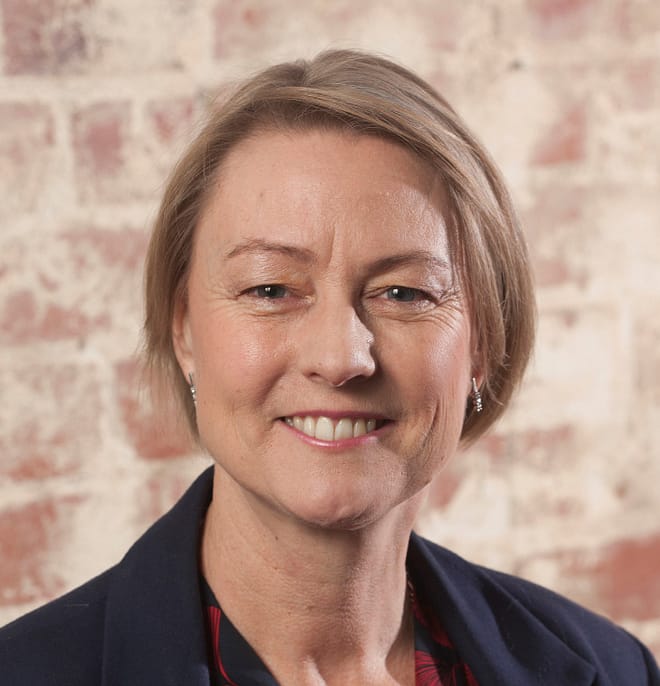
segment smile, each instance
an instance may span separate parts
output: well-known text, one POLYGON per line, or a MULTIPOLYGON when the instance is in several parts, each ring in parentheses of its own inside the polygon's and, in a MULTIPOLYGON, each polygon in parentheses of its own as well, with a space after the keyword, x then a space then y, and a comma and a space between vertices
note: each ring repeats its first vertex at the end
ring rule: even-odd
POLYGON ((282 418, 285 423, 312 438, 324 441, 336 441, 356 438, 375 431, 384 424, 386 420, 371 418, 362 418, 344 417, 337 419, 333 419, 323 416, 293 416, 282 418))

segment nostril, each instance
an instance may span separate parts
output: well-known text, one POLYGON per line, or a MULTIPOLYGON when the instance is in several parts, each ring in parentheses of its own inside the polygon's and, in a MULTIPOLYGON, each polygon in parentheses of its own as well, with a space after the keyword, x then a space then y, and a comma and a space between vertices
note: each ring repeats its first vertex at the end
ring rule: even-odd
POLYGON ((336 389, 355 379, 372 377, 376 371, 376 362, 374 350, 374 334, 365 324, 352 306, 328 306, 324 310, 321 306, 315 313, 316 319, 309 321, 304 345, 299 348, 300 354, 299 361, 307 376, 319 382, 325 382, 336 389))

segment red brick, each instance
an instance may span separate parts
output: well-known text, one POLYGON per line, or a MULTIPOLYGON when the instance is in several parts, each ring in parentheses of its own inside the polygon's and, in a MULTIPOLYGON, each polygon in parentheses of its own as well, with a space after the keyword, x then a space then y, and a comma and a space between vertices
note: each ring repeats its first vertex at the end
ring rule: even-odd
MULTIPOLYGON (((139 305, 140 277, 147 239, 147 232, 126 227, 110 230, 93 226, 10 239, 0 243, 0 272, 4 273, 0 299, 0 339, 9 344, 20 345, 31 342, 73 339, 83 343, 91 335, 117 329, 119 316, 125 320, 127 311, 137 316, 139 305)), ((135 332, 139 325, 136 320, 135 332)))
POLYGON ((508 465, 521 463, 541 469, 546 469, 563 463, 575 451, 575 426, 562 424, 557 426, 545 429, 540 429, 532 427, 520 431, 505 433, 494 432, 481 439, 474 449, 484 453, 491 459, 493 465, 506 469, 508 465))
POLYGON ((586 109, 583 103, 577 103, 565 110, 560 116, 542 136, 534 148, 531 160, 534 165, 553 165, 578 162, 584 159, 586 152, 587 122, 586 109))
POLYGON ((581 37, 593 24, 597 3, 593 0, 528 0, 528 7, 533 30, 540 37, 551 39, 573 39, 581 37))
POLYGON ((588 189, 575 186, 552 184, 543 186, 537 189, 534 203, 522 213, 523 224, 528 237, 537 286, 542 287, 551 287, 571 283, 584 288, 588 279, 584 266, 578 262, 579 256, 575 250, 575 235, 584 236, 583 223, 588 196, 588 189))
POLYGON ((5 342, 13 344, 23 344, 34 341, 53 341, 67 339, 83 339, 89 336, 92 332, 108 328, 111 320, 106 312, 95 316, 89 315, 78 305, 66 307, 57 303, 38 302, 35 296, 36 292, 25 289, 9 293, 0 312, 0 336, 5 342))
POLYGON ((9 103, 0 103, 0 128, 2 152, 13 164, 22 165, 34 152, 33 148, 46 145, 51 146, 54 141, 54 128, 52 114, 49 107, 39 103, 19 102, 9 103))
POLYGON ((31 332, 34 331, 38 313, 36 300, 32 291, 26 289, 16 291, 7 295, 0 320, 0 332, 11 341, 22 343, 31 337, 31 332))
POLYGON ((10 74, 48 74, 78 71, 85 60, 89 59, 93 51, 92 40, 85 27, 85 11, 91 4, 92 0, 0 0, 3 18, 5 62, 5 71, 10 74))
POLYGON ((79 162, 93 173, 98 173, 102 175, 115 173, 121 169, 123 162, 124 149, 129 112, 129 104, 125 102, 120 103, 112 102, 95 104, 75 113, 73 121, 74 133, 74 141, 79 162))
POLYGON ((594 552, 565 551, 543 558, 554 562, 557 566, 561 585, 558 590, 581 603, 609 616, 616 621, 631 619, 644 621, 657 618, 660 614, 660 533, 644 538, 623 540, 606 546, 594 552))
POLYGON ((611 93, 616 104, 621 110, 640 111, 646 111, 651 110, 660 104, 660 60, 648 58, 638 60, 620 67, 613 68, 609 66, 606 77, 614 72, 616 78, 611 93))
POLYGON ((428 501, 428 505, 432 508, 444 509, 449 505, 458 491, 462 482, 465 471, 459 463, 460 457, 456 457, 435 477, 430 490, 428 501))
POLYGON ((51 303, 46 306, 41 320, 35 332, 35 337, 44 341, 66 339, 82 339, 88 337, 92 331, 105 329, 110 326, 110 317, 106 312, 94 317, 89 316, 77 306, 69 307, 64 307, 56 303, 51 303))
POLYGON ((655 0, 619 0, 613 3, 613 21, 615 30, 626 41, 633 41, 641 39, 647 36, 660 33, 660 4, 655 0))
POLYGON ((559 225, 563 225, 581 220, 584 215, 584 204, 586 189, 573 185, 564 185, 554 184, 538 189, 533 206, 524 215, 525 221, 529 223, 529 230, 542 234, 547 231, 554 229, 559 225))
POLYGON ((195 113, 195 103, 192 98, 180 97, 152 101, 147 106, 147 114, 159 141, 164 144, 168 144, 189 133, 192 125, 195 113))
POLYGON ((116 200, 121 198, 126 188, 126 179, 121 179, 122 174, 127 176, 126 156, 132 152, 127 150, 129 140, 130 108, 129 102, 103 102, 84 107, 73 114, 72 121, 76 175, 80 196, 84 199, 90 197, 102 200, 116 200))
POLYGON ((182 420, 178 418, 168 402, 158 403, 157 407, 152 403, 142 378, 140 364, 135 360, 127 360, 117 364, 115 369, 118 402, 121 415, 128 438, 140 457, 147 459, 159 459, 177 457, 191 453, 191 442, 182 420))
POLYGON ((2 386, 13 401, 0 407, 0 456, 0 474, 17 481, 40 479, 72 473, 86 463, 98 448, 100 439, 99 423, 103 413, 100 396, 100 385, 93 368, 52 362, 47 364, 13 367, 1 375, 2 386))
MULTIPOLYGON (((548 429, 531 429, 520 434, 519 438, 520 444, 521 454, 528 455, 534 451, 539 451, 551 457, 557 450, 564 451, 567 444, 568 444, 574 439, 574 430, 572 426, 566 425, 561 425, 548 429)), ((548 463, 553 461, 549 458, 548 463)))
POLYGON ((188 488, 191 480, 185 475, 177 471, 163 473, 159 471, 148 479, 144 484, 141 490, 141 496, 138 507, 138 520, 135 527, 142 529, 152 523, 168 511, 188 488))
POLYGON ((478 448, 480 451, 484 451, 493 462, 505 460, 510 453, 508 446, 509 446, 509 436, 496 433, 489 433, 479 441, 478 448))
POLYGON ((435 50, 451 51, 458 48, 461 37, 465 34, 464 19, 467 13, 460 10, 456 3, 430 3, 425 9, 423 13, 424 24, 434 28, 428 34, 428 44, 430 49, 435 50))
POLYGON ((3 201, 0 205, 0 216, 7 216, 34 209, 41 190, 47 183, 48 166, 51 160, 55 136, 54 120, 50 108, 43 104, 31 102, 0 103, 0 185, 3 189, 3 201))
POLYGON ((90 227, 83 229, 61 232, 61 237, 68 246, 70 255, 74 263, 78 277, 86 271, 97 269, 99 260, 103 265, 129 274, 141 269, 146 251, 148 240, 148 235, 146 231, 125 227, 114 230, 106 229, 99 227, 90 227))
POLYGON ((17 508, 0 511, 0 595, 0 605, 5 606, 48 599, 63 591, 66 585, 65 575, 61 565, 56 563, 56 557, 71 531, 73 516, 76 507, 81 501, 81 497, 52 497, 17 508))
POLYGON ((213 9, 214 37, 213 53, 214 57, 219 59, 227 57, 238 45, 244 50, 249 50, 251 46, 260 50, 263 46, 263 33, 255 29, 269 21, 270 10, 262 4, 249 3, 244 0, 219 0, 213 9))
POLYGON ((541 287, 548 287, 555 286, 571 281, 571 271, 567 263, 560 258, 547 258, 539 257, 534 262, 534 269, 537 285, 541 287))

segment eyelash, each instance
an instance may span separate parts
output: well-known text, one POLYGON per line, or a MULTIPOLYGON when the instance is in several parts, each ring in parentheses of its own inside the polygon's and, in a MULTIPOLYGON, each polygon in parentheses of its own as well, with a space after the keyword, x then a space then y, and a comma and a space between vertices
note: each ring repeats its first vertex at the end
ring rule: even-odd
POLYGON ((248 294, 251 294, 258 298, 268 300, 274 300, 282 298, 287 294, 288 290, 286 287, 280 284, 263 284, 248 290, 248 294), (279 295, 274 295, 275 291, 279 292, 279 295))
POLYGON ((421 290, 416 288, 396 285, 387 288, 384 292, 388 297, 389 300, 402 303, 414 303, 423 300, 429 300, 430 298, 428 294, 421 290), (399 295, 403 294, 412 296, 412 298, 402 298, 400 299, 396 297, 397 293, 399 295), (394 297, 389 297, 391 295, 394 297))
MULTIPOLYGON (((417 288, 397 285, 393 285, 380 292, 385 295, 387 300, 398 303, 409 303, 413 304, 431 300, 431 296, 427 293, 417 288)), ((261 300, 271 301, 283 299, 290 294, 289 289, 281 284, 274 283, 270 284, 262 284, 247 290, 245 293, 261 300)))

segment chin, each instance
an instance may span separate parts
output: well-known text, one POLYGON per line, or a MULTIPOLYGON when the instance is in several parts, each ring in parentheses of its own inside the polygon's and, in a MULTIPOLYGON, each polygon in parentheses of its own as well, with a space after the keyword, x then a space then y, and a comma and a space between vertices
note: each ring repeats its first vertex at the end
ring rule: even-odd
POLYGON ((319 513, 303 513, 299 518, 311 527, 330 532, 351 531, 358 531, 365 528, 377 520, 378 516, 367 511, 357 512, 351 511, 332 513, 327 512, 319 513))
POLYGON ((305 492, 305 500, 289 510, 295 517, 311 526, 330 531, 354 531, 362 529, 385 517, 398 504, 394 502, 388 507, 389 495, 384 493, 375 493, 372 488, 369 494, 361 493, 346 489, 341 492, 335 491, 305 492))

